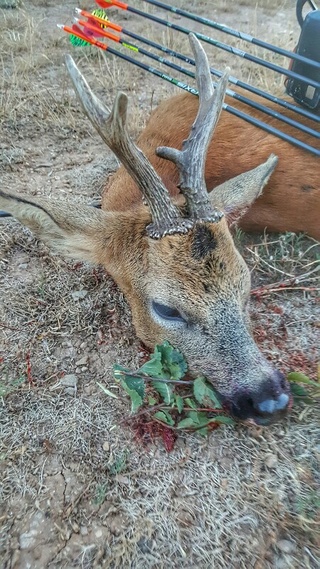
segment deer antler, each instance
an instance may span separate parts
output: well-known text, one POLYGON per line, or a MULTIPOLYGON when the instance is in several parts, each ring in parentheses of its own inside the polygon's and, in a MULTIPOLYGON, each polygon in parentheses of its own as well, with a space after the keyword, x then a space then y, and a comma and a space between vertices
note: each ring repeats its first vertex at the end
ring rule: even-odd
POLYGON ((169 192, 156 172, 145 156, 137 147, 128 135, 126 127, 127 107, 128 99, 124 93, 118 93, 110 115, 106 108, 94 94, 70 55, 66 55, 66 64, 75 88, 86 114, 101 137, 108 146, 118 157, 134 180, 141 191, 151 212, 152 222, 147 228, 147 234, 151 237, 157 239, 167 234, 180 233, 186 233, 193 225, 191 220, 182 218, 180 211, 171 201, 169 192))
POLYGON ((207 55, 195 35, 190 34, 189 38, 196 62, 196 76, 199 94, 199 110, 189 136, 183 143, 181 151, 167 147, 159 147, 156 151, 158 156, 174 162, 180 171, 180 181, 179 186, 186 199, 189 217, 194 220, 215 221, 220 220, 223 214, 212 208, 206 186, 204 173, 206 156, 209 143, 221 112, 229 74, 229 69, 227 69, 214 90, 207 55))

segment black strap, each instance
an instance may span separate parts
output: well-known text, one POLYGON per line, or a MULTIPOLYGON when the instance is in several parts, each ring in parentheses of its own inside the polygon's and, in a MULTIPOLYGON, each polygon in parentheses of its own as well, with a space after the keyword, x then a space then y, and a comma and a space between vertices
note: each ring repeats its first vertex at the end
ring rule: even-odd
POLYGON ((313 11, 314 9, 314 11, 318 9, 313 0, 297 0, 296 9, 296 13, 297 19, 301 28, 302 28, 304 21, 303 14, 302 16, 302 11, 304 7, 304 6, 308 1, 308 3, 313 11))

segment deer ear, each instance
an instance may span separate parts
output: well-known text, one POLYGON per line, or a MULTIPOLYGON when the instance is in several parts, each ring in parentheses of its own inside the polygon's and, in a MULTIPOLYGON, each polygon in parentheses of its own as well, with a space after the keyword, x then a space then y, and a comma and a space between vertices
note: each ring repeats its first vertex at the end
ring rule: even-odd
POLYGON ((232 222, 245 213, 246 209, 260 196, 264 187, 268 181, 276 166, 278 161, 277 156, 271 154, 267 161, 255 168, 249 171, 239 175, 227 181, 213 189, 209 195, 212 205, 218 209, 224 211, 227 217, 230 215, 232 222))
POLYGON ((104 212, 92 207, 75 204, 71 206, 65 205, 43 198, 35 198, 28 196, 4 192, 0 190, 0 208, 9 213, 29 228, 44 242, 57 252, 61 253, 65 256, 97 263, 102 262, 102 251, 106 249, 106 244, 111 236, 115 225, 119 225, 114 214, 104 212))

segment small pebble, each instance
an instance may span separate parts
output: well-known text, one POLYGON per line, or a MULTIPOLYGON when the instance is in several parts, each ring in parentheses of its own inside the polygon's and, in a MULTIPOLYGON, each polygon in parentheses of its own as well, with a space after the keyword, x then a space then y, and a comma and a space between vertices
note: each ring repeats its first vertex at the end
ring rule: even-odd
POLYGON ((74 291, 71 294, 73 299, 76 300, 80 300, 86 297, 88 293, 88 291, 84 289, 80 289, 82 290, 74 291))
POLYGON ((86 355, 83 357, 74 364, 77 366, 83 366, 87 364, 88 360, 88 355, 86 355))
POLYGON ((290 556, 286 555, 285 557, 278 557, 275 559, 274 560, 274 566, 278 569, 292 569, 293 565, 293 558, 290 556))
POLYGON ((278 549, 285 554, 290 554, 296 551, 296 544, 290 540, 282 539, 283 540, 279 540, 276 545, 277 545, 278 549))
POLYGON ((75 374, 68 374, 66 375, 60 379, 60 382, 62 386, 75 388, 77 386, 78 380, 75 374))
POLYGON ((81 526, 80 529, 80 533, 83 537, 84 536, 88 535, 88 530, 87 526, 81 526))
POLYGON ((68 387, 65 389, 65 393, 69 395, 74 396, 76 392, 74 388, 68 387))
POLYGON ((117 474, 115 477, 117 483, 125 485, 128 485, 130 481, 130 479, 126 476, 121 475, 123 474, 117 474))
POLYGON ((265 465, 269 468, 275 468, 277 464, 278 460, 277 461, 277 456, 271 454, 267 456, 265 460, 265 465))

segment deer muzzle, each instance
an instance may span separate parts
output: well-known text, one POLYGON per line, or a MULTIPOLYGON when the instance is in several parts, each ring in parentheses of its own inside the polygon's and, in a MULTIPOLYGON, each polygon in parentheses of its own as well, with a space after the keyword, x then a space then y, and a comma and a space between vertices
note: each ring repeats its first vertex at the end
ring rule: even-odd
POLYGON ((247 389, 249 388, 240 389, 234 394, 229 402, 230 409, 233 416, 239 420, 252 422, 259 425, 267 425, 282 419, 286 414, 291 404, 291 398, 289 385, 284 376, 281 372, 274 370, 270 374, 257 389, 247 389))
MULTIPOLYGON (((215 317, 211 331, 208 335, 208 341, 202 349, 203 357, 202 362, 198 361, 197 370, 198 374, 200 369, 217 390, 223 403, 230 411, 235 418, 242 421, 250 421, 260 425, 267 425, 284 418, 292 402, 289 384, 282 373, 276 369, 265 357, 253 340, 244 313, 235 306, 217 303, 214 313, 215 317)), ((194 362, 190 362, 190 367, 194 368, 194 362)))

